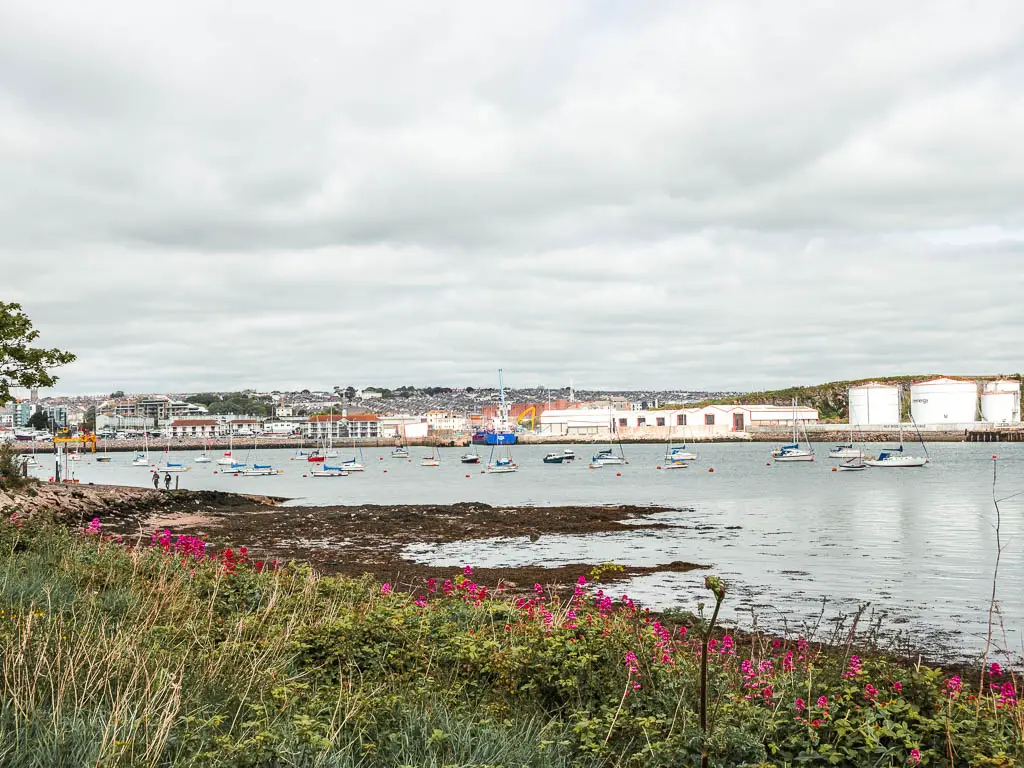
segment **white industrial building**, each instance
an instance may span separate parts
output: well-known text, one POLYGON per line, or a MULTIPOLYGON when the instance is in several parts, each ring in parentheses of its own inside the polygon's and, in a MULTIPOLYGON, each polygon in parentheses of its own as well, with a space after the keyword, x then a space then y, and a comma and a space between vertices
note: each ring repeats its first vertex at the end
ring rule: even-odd
POLYGON ((928 425, 969 424, 977 422, 978 398, 978 389, 976 381, 947 378, 939 378, 912 384, 910 389, 911 399, 911 413, 914 421, 920 425, 928 425))
POLYGON ((998 380, 984 383, 981 398, 982 421, 998 424, 1017 423, 1021 422, 1021 382, 1014 380, 998 380))
POLYGON ((869 382, 864 384, 850 387, 848 391, 849 423, 856 426, 878 426, 897 425, 900 420, 900 391, 897 386, 876 382, 869 382))
MULTIPOLYGON (((638 411, 628 410, 589 409, 585 408, 545 411, 540 415, 538 431, 542 434, 561 436, 588 435, 607 435, 612 428, 622 438, 661 436, 667 438, 711 438, 746 432, 749 427, 790 426, 794 421, 794 408, 790 406, 752 405, 711 405, 700 408, 638 411)), ((795 414, 798 423, 813 424, 818 422, 817 409, 798 405, 795 414)))

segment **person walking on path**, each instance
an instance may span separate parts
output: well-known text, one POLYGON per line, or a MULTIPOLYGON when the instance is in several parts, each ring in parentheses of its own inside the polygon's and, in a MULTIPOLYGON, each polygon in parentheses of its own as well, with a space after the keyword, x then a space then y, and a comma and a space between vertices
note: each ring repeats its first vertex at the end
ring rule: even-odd
POLYGON ((159 481, 160 483, 159 473, 153 471, 153 484, 155 490, 159 490, 159 481))
POLYGON ((164 480, 165 485, 165 489, 169 491, 171 483, 171 477, 170 473, 165 473, 164 480))

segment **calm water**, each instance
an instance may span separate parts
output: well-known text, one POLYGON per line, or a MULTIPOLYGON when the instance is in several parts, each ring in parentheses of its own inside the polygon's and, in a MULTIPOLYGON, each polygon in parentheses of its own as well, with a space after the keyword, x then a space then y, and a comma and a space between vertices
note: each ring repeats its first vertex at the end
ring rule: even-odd
MULTIPOLYGON (((992 453, 999 454, 999 497, 1024 490, 1024 444, 930 444, 931 464, 923 469, 834 472, 827 458, 813 463, 766 466, 770 445, 699 445, 700 460, 687 470, 657 471, 664 449, 661 445, 625 446, 630 466, 590 470, 585 460, 561 466, 540 463, 549 446, 517 446, 513 450, 521 472, 507 475, 482 475, 479 468, 458 464, 459 449, 445 449, 438 469, 418 465, 425 449, 412 449, 412 462, 391 460, 388 447, 363 451, 367 472, 329 479, 302 477, 309 465, 288 450, 260 451, 259 459, 283 468, 282 476, 247 479, 217 472, 216 465, 195 465, 180 477, 181 487, 260 493, 290 497, 303 504, 483 502, 493 504, 657 504, 684 510, 655 515, 674 528, 590 536, 543 536, 533 545, 525 537, 410 549, 409 557, 442 565, 500 566, 611 561, 652 566, 677 560, 709 564, 732 584, 728 615, 749 626, 753 608, 761 625, 779 627, 785 616, 790 627, 816 618, 827 595, 826 617, 865 601, 892 615, 890 626, 909 629, 922 643, 941 638, 966 653, 982 644, 995 552, 994 510, 991 499, 992 453)), ((1002 504, 1004 548, 998 594, 1012 644, 1019 652, 1024 621, 1024 504, 1023 495, 1002 504)), ((651 607, 695 607, 705 572, 656 575, 634 579, 627 591, 651 607)), ((131 454, 115 454, 110 465, 83 459, 74 471, 82 482, 148 485, 152 478, 146 469, 130 467, 131 454)), ((171 460, 188 462, 195 453, 171 453, 171 460)), ((576 445, 577 454, 588 459, 592 448, 576 445)), ((48 470, 51 457, 39 457, 48 470)))

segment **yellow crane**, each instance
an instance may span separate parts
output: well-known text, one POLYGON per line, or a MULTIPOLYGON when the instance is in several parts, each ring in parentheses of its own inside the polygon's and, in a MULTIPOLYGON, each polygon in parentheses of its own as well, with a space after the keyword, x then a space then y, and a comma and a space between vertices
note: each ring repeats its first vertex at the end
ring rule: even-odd
POLYGON ((63 430, 58 436, 53 437, 54 444, 70 444, 91 446, 91 452, 95 453, 96 450, 97 440, 95 433, 90 432, 86 433, 81 433, 75 436, 69 436, 67 430, 63 430))

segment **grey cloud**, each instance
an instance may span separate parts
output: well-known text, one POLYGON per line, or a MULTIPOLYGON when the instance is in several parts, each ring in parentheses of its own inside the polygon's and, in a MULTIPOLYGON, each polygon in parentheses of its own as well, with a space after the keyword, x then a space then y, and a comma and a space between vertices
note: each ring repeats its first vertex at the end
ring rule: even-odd
POLYGON ((928 11, 878 2, 841 7, 741 4, 481 3, 364 5, 183 2, 164 7, 100 0, 93 4, 43 2, 5 9, 0 46, 0 298, 23 301, 50 343, 73 348, 81 359, 65 370, 61 389, 172 389, 380 382, 491 383, 500 364, 514 384, 564 383, 570 375, 589 386, 758 387, 890 373, 1020 370, 1016 342, 1024 315, 1016 298, 1024 287, 1024 13, 1015 2, 931 5, 928 11))

